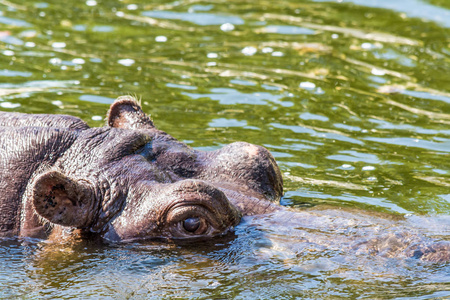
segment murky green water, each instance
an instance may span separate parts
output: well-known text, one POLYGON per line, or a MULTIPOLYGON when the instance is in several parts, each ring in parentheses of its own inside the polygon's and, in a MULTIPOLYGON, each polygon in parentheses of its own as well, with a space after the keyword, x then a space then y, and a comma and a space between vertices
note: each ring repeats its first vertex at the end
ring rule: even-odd
MULTIPOLYGON (((363 208, 369 215, 381 212, 404 215, 424 233, 450 241, 450 4, 443 0, 313 1, 221 1, 182 0, 178 1, 62 1, 0 0, 0 110, 34 113, 61 113, 79 116, 93 126, 101 126, 109 104, 119 95, 129 94, 141 96, 144 110, 151 114, 157 126, 195 148, 209 150, 231 142, 243 140, 267 147, 275 155, 284 175, 286 194, 281 204, 299 209, 324 204, 339 208, 363 208)), ((33 240, 0 240, 0 298, 49 299, 62 298, 133 299, 190 298, 283 299, 303 298, 430 299, 450 297, 450 265, 425 263, 412 259, 391 259, 346 253, 328 249, 307 253, 293 237, 301 230, 286 221, 273 227, 273 221, 259 217, 245 219, 233 236, 200 245, 184 246, 153 244, 99 245, 82 242, 71 245, 51 245, 33 240)))

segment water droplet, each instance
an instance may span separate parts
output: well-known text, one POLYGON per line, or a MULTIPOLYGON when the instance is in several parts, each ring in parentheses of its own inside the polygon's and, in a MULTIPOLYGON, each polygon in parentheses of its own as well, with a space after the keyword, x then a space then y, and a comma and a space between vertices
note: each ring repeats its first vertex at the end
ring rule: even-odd
POLYGON ((375 48, 375 46, 373 44, 366 42, 361 44, 361 48, 364 49, 369 50, 375 48))
POLYGON ((54 42, 53 44, 52 42, 52 47, 55 48, 64 48, 66 47, 66 43, 64 42, 54 42))
POLYGON ((391 94, 400 93, 406 89, 402 86, 396 85, 383 85, 385 86, 380 86, 377 90, 377 92, 387 94, 391 94))
POLYGON ((129 4, 128 6, 127 4, 127 9, 130 10, 137 10, 138 8, 139 7, 135 4, 129 4))
POLYGON ((10 108, 10 109, 19 107, 22 106, 18 103, 4 102, 2 102, 1 104, 0 102, 0 106, 4 108, 10 108))
POLYGON ((332 34, 331 37, 332 39, 336 39, 340 37, 339 36, 338 34, 332 34))
POLYGON ((317 86, 314 83, 310 82, 301 82, 299 86, 299 87, 304 89, 311 90, 315 88, 317 86))
POLYGON ((81 58, 74 58, 72 61, 73 63, 78 64, 84 64, 85 62, 85 60, 81 58))
POLYGON ((117 13, 116 11, 116 16, 119 17, 123 17, 125 15, 124 12, 118 11, 117 13))
POLYGON ((167 41, 167 37, 165 36, 157 36, 155 39, 156 42, 165 42, 167 41))
POLYGON ((256 47, 248 46, 246 47, 241 51, 244 55, 249 56, 250 56, 254 55, 257 51, 256 47))
POLYGON ((98 3, 94 0, 88 0, 87 2, 86 0, 86 5, 89 6, 96 6, 97 4, 98 3))
POLYGON ((318 95, 326 94, 325 93, 325 91, 320 87, 317 88, 315 93, 318 95))
POLYGON ((364 171, 370 171, 375 170, 375 167, 373 166, 365 166, 361 169, 364 171))
POLYGON ((265 53, 272 53, 273 52, 273 48, 269 47, 266 47, 262 49, 262 52, 265 53))
POLYGON ((33 42, 26 42, 25 45, 27 47, 32 48, 36 46, 37 45, 33 42))
POLYGON ((276 51, 272 53, 272 56, 279 57, 284 56, 284 53, 280 51, 276 51))
POLYGON ((8 56, 13 56, 15 54, 14 51, 10 50, 5 50, 1 53, 3 53, 3 55, 8 56))
POLYGON ((221 30, 225 32, 234 30, 235 28, 235 26, 233 24, 229 23, 225 23, 221 25, 220 28, 221 30))
POLYGON ((375 68, 374 67, 371 71, 372 74, 378 76, 382 76, 386 74, 384 70, 379 69, 375 68))
POLYGON ((208 53, 207 56, 209 58, 218 58, 218 54, 216 53, 208 53))
POLYGON ((120 64, 126 66, 130 66, 134 64, 135 62, 135 60, 131 59, 121 59, 117 62, 120 64))
POLYGON ((49 61, 50 64, 55 65, 60 65, 62 62, 63 61, 59 58, 51 58, 49 61))
POLYGON ((101 121, 103 119, 102 116, 94 115, 96 116, 92 116, 91 119, 95 121, 101 121))
POLYGON ((215 62, 209 62, 208 61, 207 66, 215 66, 218 64, 215 62))
POLYGON ((352 169, 353 167, 349 164, 344 164, 340 167, 343 169, 352 169))
POLYGON ((54 100, 56 101, 52 101, 51 103, 56 106, 61 106, 63 104, 62 101, 58 100, 54 100))

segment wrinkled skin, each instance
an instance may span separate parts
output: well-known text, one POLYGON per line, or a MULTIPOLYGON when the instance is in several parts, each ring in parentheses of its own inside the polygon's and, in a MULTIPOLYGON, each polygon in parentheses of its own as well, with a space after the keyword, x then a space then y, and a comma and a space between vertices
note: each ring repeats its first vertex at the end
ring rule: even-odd
POLYGON ((112 104, 107 117, 107 126, 93 129, 76 117, 60 115, 33 115, 0 112, 0 216, 0 236, 26 236, 59 240, 66 236, 98 237, 111 241, 127 241, 139 239, 175 239, 206 238, 225 234, 238 224, 242 216, 266 214, 272 218, 275 228, 291 224, 304 242, 328 248, 338 247, 345 250, 386 256, 410 257, 433 261, 450 261, 450 242, 440 242, 408 231, 407 227, 384 217, 360 216, 360 212, 347 213, 340 211, 293 211, 277 205, 283 193, 281 173, 272 155, 263 147, 241 142, 231 144, 215 151, 205 152, 195 150, 157 129, 132 96, 120 97, 112 104), (331 238, 325 232, 337 233, 331 238))
POLYGON ((224 234, 240 222, 241 214, 259 214, 272 211, 276 207, 271 203, 279 200, 282 194, 282 177, 273 157, 265 148, 245 143, 234 143, 212 152, 196 151, 156 128, 150 118, 143 113, 138 103, 131 97, 120 97, 111 107, 108 113, 108 126, 100 128, 91 128, 78 118, 59 115, 31 115, 12 113, 0 113, 0 226, 0 236, 10 236, 57 237, 67 232, 66 228, 97 234, 106 239, 114 241, 155 238, 179 238, 208 237, 224 234))

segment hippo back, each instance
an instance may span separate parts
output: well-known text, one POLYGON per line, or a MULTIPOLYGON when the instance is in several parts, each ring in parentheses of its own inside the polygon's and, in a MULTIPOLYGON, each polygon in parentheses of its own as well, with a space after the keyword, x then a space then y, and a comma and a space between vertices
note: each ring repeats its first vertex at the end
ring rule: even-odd
POLYGON ((85 122, 80 119, 76 117, 65 115, 54 115, 46 114, 32 115, 30 114, 18 113, 0 112, 0 127, 45 127, 66 128, 70 129, 79 130, 88 129, 89 127, 85 122))

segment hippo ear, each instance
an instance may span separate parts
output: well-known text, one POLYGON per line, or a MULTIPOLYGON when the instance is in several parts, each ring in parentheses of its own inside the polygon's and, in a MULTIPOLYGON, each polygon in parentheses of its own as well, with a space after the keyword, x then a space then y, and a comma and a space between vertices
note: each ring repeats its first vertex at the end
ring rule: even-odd
POLYGON ((92 223, 92 216, 95 215, 94 209, 95 201, 92 189, 85 183, 74 180, 57 171, 49 171, 37 177, 33 183, 32 192, 32 201, 35 211, 42 217, 55 224, 80 228, 86 227, 92 223))
POLYGON ((146 129, 154 128, 154 125, 149 116, 144 113, 136 99, 130 96, 122 96, 117 98, 110 108, 107 117, 109 126, 118 128, 137 129, 146 129))

